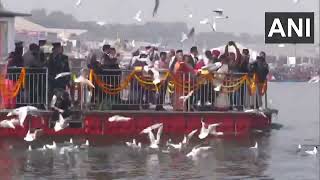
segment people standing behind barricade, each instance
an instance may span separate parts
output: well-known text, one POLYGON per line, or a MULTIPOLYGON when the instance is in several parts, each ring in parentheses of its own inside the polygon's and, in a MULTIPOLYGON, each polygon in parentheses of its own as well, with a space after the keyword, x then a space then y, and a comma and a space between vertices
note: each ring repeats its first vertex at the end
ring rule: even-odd
POLYGON ((191 97, 187 100, 183 100, 182 96, 186 96, 187 95, 193 90, 192 88, 193 84, 192 79, 189 79, 189 77, 193 78, 196 73, 195 72, 193 68, 191 63, 193 58, 189 55, 183 55, 179 53, 177 53, 176 58, 176 62, 173 70, 173 74, 176 83, 179 83, 179 85, 175 85, 175 89, 174 94, 172 99, 173 109, 176 111, 182 111, 193 110, 192 103, 193 102, 191 97))
MULTIPOLYGON (((248 73, 249 71, 249 67, 250 53, 248 49, 243 49, 242 52, 241 60, 239 66, 239 72, 240 72, 242 77, 248 73)), ((248 85, 244 82, 245 83, 241 85, 240 90, 240 105, 239 110, 243 110, 243 108, 246 108, 248 104, 249 98, 248 99, 249 95, 246 85, 248 85)))
POLYGON ((220 68, 218 69, 214 79, 213 84, 215 86, 214 90, 215 90, 217 95, 215 103, 215 110, 219 110, 223 111, 225 110, 229 110, 230 106, 230 102, 229 100, 228 93, 223 91, 224 90, 222 87, 223 84, 227 75, 226 75, 229 71, 229 59, 226 54, 222 54, 219 58, 222 64, 220 68))
POLYGON ((23 55, 24 63, 24 67, 28 68, 30 68, 26 71, 30 73, 26 78, 26 95, 25 93, 26 102, 36 105, 40 105, 40 103, 44 106, 40 108, 44 108, 45 100, 45 93, 43 93, 45 87, 41 87, 45 82, 46 77, 42 76, 47 72, 43 69, 41 69, 44 65, 44 64, 40 59, 40 49, 38 45, 34 43, 33 43, 29 45, 29 50, 23 55))
POLYGON ((251 105, 255 103, 255 108, 258 108, 262 106, 262 94, 260 94, 260 90, 264 84, 267 79, 267 76, 269 72, 269 67, 267 63, 266 62, 266 53, 264 52, 260 52, 255 61, 249 65, 249 74, 250 74, 252 78, 255 73, 257 77, 256 81, 257 85, 256 91, 258 92, 254 92, 252 93, 256 93, 256 100, 252 103, 251 101, 251 105))
POLYGON ((67 86, 69 86, 70 80, 70 76, 67 76, 56 79, 54 78, 59 74, 65 72, 70 72, 69 64, 68 60, 68 56, 64 55, 63 52, 63 48, 60 43, 55 43, 51 44, 53 45, 52 53, 49 58, 48 64, 49 84, 50 88, 49 89, 49 99, 51 99, 53 95, 54 89, 60 88, 61 89, 66 89, 67 86))
POLYGON ((47 42, 46 40, 39 40, 38 44, 40 51, 40 62, 43 64, 47 63, 47 59, 48 61, 46 54, 45 55, 45 51, 44 49, 47 42))
POLYGON ((173 57, 169 63, 169 70, 172 72, 173 71, 176 64, 179 60, 179 59, 183 59, 183 50, 179 49, 181 50, 177 50, 174 57, 173 57))
POLYGON ((218 50, 213 50, 212 53, 212 57, 213 63, 220 62, 219 58, 220 56, 220 51, 218 50))
POLYGON ((199 59, 198 58, 198 54, 199 56, 198 50, 196 46, 193 46, 190 50, 190 54, 192 58, 192 61, 190 62, 192 67, 196 67, 195 66, 197 63, 199 59))
POLYGON ((16 42, 15 45, 15 51, 12 53, 9 54, 11 55, 8 59, 8 64, 7 66, 8 68, 13 67, 22 67, 24 66, 23 53, 23 42, 16 42))
MULTIPOLYGON (((115 89, 119 87, 121 83, 121 71, 119 65, 119 63, 117 57, 117 53, 115 48, 110 48, 109 51, 108 57, 105 61, 103 65, 102 64, 104 78, 103 79, 108 87, 114 89, 115 89)), ((104 101, 102 104, 101 109, 114 109, 114 105, 120 104, 120 94, 113 95, 105 94, 105 98, 102 100, 104 101)))
MULTIPOLYGON (((133 78, 130 83, 130 89, 128 97, 128 103, 136 106, 131 106, 135 109, 139 109, 141 105, 144 108, 148 107, 146 106, 148 101, 147 97, 146 90, 140 83, 136 78, 133 78)), ((140 70, 136 72, 137 77, 143 77, 144 75, 144 73, 142 72, 145 66, 150 67, 151 67, 151 63, 152 64, 148 56, 146 51, 141 51, 139 56, 133 58, 131 62, 132 63, 130 66, 133 71, 134 71, 138 69, 140 70)))
MULTIPOLYGON (((195 94, 195 100, 196 106, 198 110, 209 110, 212 103, 211 103, 213 99, 212 96, 213 91, 212 84, 210 81, 205 81, 198 85, 200 85, 200 87, 195 94)), ((211 53, 212 52, 208 50, 206 51, 205 52, 205 56, 198 61, 194 69, 200 73, 204 72, 208 69, 206 67, 210 66, 211 62, 212 64, 213 58, 211 53)))
POLYGON ((155 60, 154 67, 156 71, 160 72, 161 86, 159 91, 157 95, 156 102, 156 110, 159 111, 165 110, 163 107, 164 101, 165 103, 165 98, 167 90, 167 82, 164 76, 167 71, 169 70, 169 62, 167 58, 167 53, 165 52, 161 52, 160 55, 160 59, 156 61, 155 60))

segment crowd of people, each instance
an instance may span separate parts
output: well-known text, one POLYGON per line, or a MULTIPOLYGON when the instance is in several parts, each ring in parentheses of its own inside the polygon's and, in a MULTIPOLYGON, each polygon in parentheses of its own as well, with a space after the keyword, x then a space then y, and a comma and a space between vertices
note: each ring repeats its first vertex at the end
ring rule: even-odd
MULTIPOLYGON (((155 47, 149 46, 139 49, 132 53, 132 57, 128 65, 124 70, 132 70, 138 67, 146 67, 154 69, 160 72, 164 71, 168 71, 176 77, 190 82, 190 79, 186 79, 185 73, 192 77, 197 77, 201 70, 206 70, 211 73, 218 73, 217 79, 224 79, 227 73, 239 74, 243 73, 256 74, 259 82, 265 81, 269 70, 266 60, 266 55, 263 51, 258 56, 256 61, 249 63, 250 53, 248 49, 243 49, 241 53, 235 42, 231 41, 227 43, 224 51, 214 50, 213 51, 207 50, 202 57, 196 46, 192 47, 189 52, 184 52, 181 49, 165 51, 160 51, 155 47), (237 52, 228 52, 232 45, 237 52)), ((30 44, 27 52, 23 53, 23 43, 16 43, 15 51, 10 54, 8 61, 8 72, 11 67, 48 68, 49 99, 55 96, 57 102, 50 106, 62 112, 70 107, 63 106, 70 103, 65 93, 70 93, 71 85, 71 76, 55 79, 57 74, 70 71, 68 56, 64 55, 63 48, 61 43, 53 43, 52 53, 48 54, 43 51, 43 46, 48 42, 39 40, 39 44, 30 44), (58 108, 54 104, 60 104, 58 108)), ((221 87, 222 82, 209 82, 204 84, 186 101, 180 98, 190 93, 183 88, 175 87, 174 93, 170 98, 173 109, 177 111, 192 110, 196 109, 195 104, 199 107, 209 106, 218 109, 228 109, 233 101, 238 101, 239 109, 243 108, 246 103, 244 99, 245 93, 244 84, 234 97, 222 92, 221 87), (211 93, 219 94, 217 96, 211 93)), ((108 76, 103 80, 117 88, 121 82, 123 74, 123 67, 120 68, 120 56, 116 49, 108 45, 104 45, 102 49, 102 58, 99 58, 97 54, 93 53, 88 57, 88 66, 85 68, 92 69, 96 74, 108 76)), ((165 81, 161 87, 158 93, 151 93, 142 86, 130 87, 128 96, 134 96, 135 104, 144 104, 153 103, 157 105, 156 110, 165 110, 163 106, 167 92, 168 81, 165 81), (155 102, 148 102, 151 98, 155 102)), ((119 94, 112 96, 112 98, 105 94, 98 93, 100 87, 96 87, 94 91, 95 96, 91 99, 107 99, 105 102, 100 102, 108 105, 113 104, 121 104, 122 99, 119 94)), ((36 85, 41 89, 45 88, 44 84, 33 80, 36 85)), ((94 100, 90 103, 96 103, 94 100)), ((148 74, 152 74, 151 70, 148 74)))

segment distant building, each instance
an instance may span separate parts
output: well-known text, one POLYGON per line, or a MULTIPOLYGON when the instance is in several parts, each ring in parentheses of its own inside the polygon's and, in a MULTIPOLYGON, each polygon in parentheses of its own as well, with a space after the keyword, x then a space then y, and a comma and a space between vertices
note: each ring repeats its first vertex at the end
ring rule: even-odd
POLYGON ((8 53, 14 50, 15 34, 15 17, 20 16, 30 16, 30 14, 26 14, 22 13, 12 12, 4 9, 0 0, 0 56, 1 60, 8 55, 8 53))

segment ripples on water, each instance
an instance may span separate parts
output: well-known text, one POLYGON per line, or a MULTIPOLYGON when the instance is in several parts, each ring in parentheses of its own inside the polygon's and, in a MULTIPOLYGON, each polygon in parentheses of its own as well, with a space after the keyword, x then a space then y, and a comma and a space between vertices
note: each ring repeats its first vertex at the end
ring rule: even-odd
MULTIPOLYGON (((145 150, 137 153, 124 145, 127 139, 118 139, 107 137, 89 137, 91 145, 90 149, 66 153, 62 156, 59 152, 59 147, 66 145, 62 143, 70 137, 48 138, 42 138, 32 144, 33 148, 41 148, 44 144, 51 143, 54 139, 58 144, 58 150, 48 150, 43 152, 38 150, 27 152, 27 144, 21 139, 13 139, 1 138, 0 143, 0 179, 104 179, 231 179, 319 179, 319 156, 308 156, 303 153, 297 153, 297 144, 319 144, 319 93, 317 85, 288 83, 282 84, 270 84, 269 96, 272 100, 271 106, 280 110, 280 114, 276 123, 282 124, 283 128, 279 130, 273 130, 268 134, 237 138, 212 139, 201 142, 214 148, 197 161, 189 160, 185 155, 191 150, 192 146, 197 145, 201 141, 194 140, 188 149, 181 152, 161 153, 156 153, 145 150), (254 145, 256 140, 259 144, 259 149, 255 151, 248 148, 254 145)), ((74 137, 75 144, 83 144, 86 137, 74 137)), ((182 137, 177 137, 172 140, 176 142, 182 141, 182 137)), ((145 139, 139 139, 146 144, 145 139)), ((305 147, 305 149, 312 149, 312 147, 305 147)), ((164 135, 164 139, 170 138, 164 135)))

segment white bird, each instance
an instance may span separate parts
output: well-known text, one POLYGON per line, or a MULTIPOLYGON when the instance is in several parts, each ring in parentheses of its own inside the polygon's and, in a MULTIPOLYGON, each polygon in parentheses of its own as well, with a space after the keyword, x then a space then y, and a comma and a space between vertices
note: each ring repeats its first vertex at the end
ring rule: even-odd
POLYGON ((57 74, 55 78, 56 79, 57 79, 67 76, 71 76, 72 73, 70 72, 62 72, 64 73, 57 74))
POLYGON ((216 32, 217 31, 216 22, 214 20, 211 26, 213 31, 216 32))
POLYGON ((188 136, 184 135, 184 139, 183 139, 182 143, 184 146, 188 145, 190 140, 193 136, 198 130, 196 130, 198 129, 194 130, 187 135, 188 136))
POLYGON ((109 117, 108 121, 111 122, 126 122, 130 120, 132 120, 132 118, 128 117, 126 117, 118 115, 113 115, 115 116, 109 117))
POLYGON ((212 11, 214 12, 221 16, 222 15, 223 15, 224 10, 220 8, 218 8, 215 10, 212 11))
POLYGON ((301 1, 299 0, 293 0, 294 5, 295 4, 297 4, 301 1))
POLYGON ((142 20, 140 16, 141 16, 142 12, 143 11, 139 10, 134 17, 135 20, 139 22, 143 21, 142 20))
POLYGON ((20 126, 24 127, 23 126, 24 122, 27 116, 29 111, 34 111, 39 110, 35 107, 31 106, 25 106, 23 107, 17 108, 13 110, 7 114, 7 117, 15 115, 18 116, 19 122, 20 122, 20 126))
POLYGON ((42 148, 38 148, 37 150, 42 151, 46 151, 47 149, 45 145, 44 144, 42 148))
POLYGON ((32 148, 30 144, 28 147, 28 151, 32 151, 32 148))
POLYGON ((59 119, 56 123, 54 127, 55 132, 57 132, 62 130, 69 126, 69 122, 68 124, 67 121, 63 118, 62 114, 59 114, 59 119))
POLYGON ((126 145, 131 148, 136 149, 141 149, 142 146, 140 141, 137 145, 136 140, 137 139, 133 139, 133 141, 131 142, 126 142, 126 145))
POLYGON ((192 159, 195 160, 205 151, 207 151, 212 148, 208 146, 206 147, 201 147, 197 146, 193 148, 191 152, 190 152, 186 155, 187 157, 192 159))
POLYGON ((266 114, 260 110, 258 109, 248 109, 243 112, 248 113, 254 113, 259 114, 266 118, 267 118, 266 114))
POLYGON ((85 149, 89 147, 90 145, 88 138, 85 143, 85 144, 80 145, 80 149, 85 149))
POLYGON ((181 150, 183 146, 182 142, 181 142, 177 144, 169 143, 171 140, 171 138, 168 143, 167 141, 167 146, 173 147, 175 149, 181 150))
POLYGON ((106 23, 102 21, 98 21, 97 23, 96 21, 96 24, 102 26, 106 25, 106 23))
POLYGON ((191 12, 188 16, 190 19, 193 18, 193 14, 191 12))
POLYGON ((210 19, 206 18, 202 20, 201 19, 200 24, 204 24, 202 25, 206 24, 209 24, 209 20, 210 19))
POLYGON ((320 76, 315 76, 313 77, 307 82, 312 84, 319 83, 320 79, 320 76))
POLYGON ((49 149, 53 150, 57 148, 57 146, 54 140, 52 145, 49 144, 45 145, 47 149, 49 149))
POLYGON ((148 146, 152 149, 159 149, 160 140, 163 129, 163 124, 161 124, 161 125, 158 129, 156 137, 156 139, 153 133, 151 127, 150 130, 149 128, 147 132, 149 137, 150 142, 150 146, 148 146))
POLYGON ((313 147, 315 148, 311 151, 306 151, 304 152, 310 155, 316 155, 317 153, 317 147, 313 147))
POLYGON ((160 127, 164 125, 162 123, 158 123, 153 125, 152 125, 148 127, 143 130, 142 130, 140 134, 144 134, 148 133, 148 132, 153 130, 156 129, 160 128, 160 127))
POLYGON ((78 7, 82 4, 82 0, 78 0, 76 3, 77 8, 78 7))
POLYGON ((83 85, 87 85, 92 88, 96 88, 95 87, 90 80, 89 80, 82 76, 80 76, 74 80, 74 82, 79 83, 83 85))
POLYGON ((10 120, 4 120, 0 122, 0 128, 8 128, 15 129, 15 127, 12 121, 10 120))
POLYGON ((181 42, 183 42, 187 40, 188 38, 187 34, 183 32, 182 33, 182 37, 181 42))
POLYGON ((184 103, 191 97, 194 91, 193 90, 191 91, 185 96, 182 96, 178 98, 182 100, 183 100, 184 103))
POLYGON ((208 125, 208 128, 205 127, 205 123, 201 120, 202 127, 201 128, 200 133, 198 137, 200 138, 198 139, 205 139, 209 134, 218 135, 223 135, 223 132, 216 132, 216 127, 220 126, 222 124, 220 123, 212 124, 208 125))
POLYGON ((258 143, 256 141, 255 146, 249 148, 252 149, 258 149, 258 143))
POLYGON ((37 129, 33 132, 35 133, 30 133, 30 131, 29 129, 25 137, 24 138, 25 141, 30 142, 34 141, 39 135, 40 131, 41 132, 43 131, 41 129, 37 129))
POLYGON ((137 46, 135 44, 135 40, 132 40, 131 45, 133 47, 137 46))

